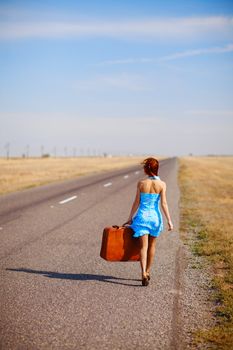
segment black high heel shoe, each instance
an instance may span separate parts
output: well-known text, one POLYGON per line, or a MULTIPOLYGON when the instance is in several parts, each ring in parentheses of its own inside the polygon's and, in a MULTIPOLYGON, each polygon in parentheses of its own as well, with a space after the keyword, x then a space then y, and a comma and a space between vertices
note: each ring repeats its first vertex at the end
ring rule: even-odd
POLYGON ((149 279, 147 277, 143 277, 142 280, 142 286, 148 286, 149 284, 149 279))

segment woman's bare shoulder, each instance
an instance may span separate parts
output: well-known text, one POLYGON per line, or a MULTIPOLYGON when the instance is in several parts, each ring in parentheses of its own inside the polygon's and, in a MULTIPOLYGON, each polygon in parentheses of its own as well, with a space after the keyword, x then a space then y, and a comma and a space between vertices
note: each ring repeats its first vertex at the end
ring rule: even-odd
POLYGON ((143 178, 139 180, 137 186, 140 190, 141 189, 148 185, 149 182, 147 178, 143 178))
POLYGON ((163 182, 160 178, 160 182, 162 189, 166 189, 166 184, 164 180, 163 182))
POLYGON ((139 184, 144 184, 149 182, 149 179, 147 178, 143 178, 139 180, 138 183, 139 184))

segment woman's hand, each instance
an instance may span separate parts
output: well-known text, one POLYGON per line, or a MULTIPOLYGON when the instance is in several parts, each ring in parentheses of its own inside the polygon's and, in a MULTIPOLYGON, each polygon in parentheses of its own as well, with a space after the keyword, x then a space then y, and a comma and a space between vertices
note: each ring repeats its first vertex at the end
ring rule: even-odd
POLYGON ((174 227, 172 221, 169 220, 168 223, 168 231, 174 230, 173 229, 174 227))
POLYGON ((124 226, 133 224, 132 223, 132 219, 128 219, 128 221, 127 221, 122 225, 124 226))

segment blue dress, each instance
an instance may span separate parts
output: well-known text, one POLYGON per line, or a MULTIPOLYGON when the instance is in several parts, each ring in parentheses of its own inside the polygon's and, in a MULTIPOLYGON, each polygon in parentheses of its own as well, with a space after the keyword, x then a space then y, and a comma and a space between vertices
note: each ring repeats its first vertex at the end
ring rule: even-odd
MULTIPOLYGON (((148 193, 140 192, 140 203, 137 211, 135 216, 134 216, 132 224, 129 226, 133 229, 134 233, 133 237, 139 237, 148 234, 154 237, 158 237, 163 229, 163 221, 162 216, 159 205, 160 205, 160 194, 156 193, 148 193)), ((158 175, 153 177, 149 177, 152 179, 159 179, 158 175)))

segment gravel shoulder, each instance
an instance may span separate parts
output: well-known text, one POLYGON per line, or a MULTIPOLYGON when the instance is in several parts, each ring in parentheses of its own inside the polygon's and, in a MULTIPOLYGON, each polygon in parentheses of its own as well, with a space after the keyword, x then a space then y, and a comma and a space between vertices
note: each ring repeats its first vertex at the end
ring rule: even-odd
POLYGON ((214 306, 211 300, 212 293, 213 293, 209 268, 204 258, 194 255, 191 250, 194 239, 191 233, 187 232, 189 239, 185 240, 185 244, 182 248, 183 262, 184 263, 183 270, 180 282, 182 286, 181 290, 182 292, 180 296, 179 303, 181 312, 180 316, 182 325, 182 333, 181 337, 186 345, 183 349, 190 349, 194 350, 199 349, 201 350, 206 349, 210 349, 210 344, 205 344, 200 341, 199 332, 209 328, 214 325, 215 321, 213 316, 214 310, 214 306))

